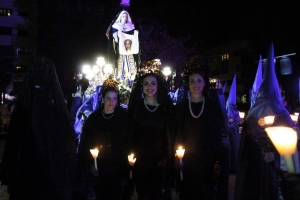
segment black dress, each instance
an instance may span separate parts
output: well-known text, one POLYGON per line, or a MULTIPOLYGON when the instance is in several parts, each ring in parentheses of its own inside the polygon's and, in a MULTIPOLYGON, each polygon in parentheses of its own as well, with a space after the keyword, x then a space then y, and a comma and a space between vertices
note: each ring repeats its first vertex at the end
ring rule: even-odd
POLYGON ((12 115, 8 132, 8 136, 5 147, 2 161, 1 182, 8 185, 8 191, 10 194, 10 199, 28 199, 37 200, 41 199, 50 200, 73 200, 74 184, 74 173, 76 153, 75 142, 75 134, 70 122, 67 108, 55 68, 53 63, 50 59, 39 56, 34 59, 25 76, 23 82, 23 88, 18 96, 14 111, 12 115))
MULTIPOLYGON (((202 115, 198 118, 194 118, 190 113, 188 100, 185 100, 176 105, 176 117, 175 126, 176 140, 175 149, 180 145, 186 150, 183 159, 183 180, 180 185, 179 191, 180 199, 213 199, 214 193, 214 163, 220 159, 221 137, 220 131, 221 121, 217 120, 213 106, 209 100, 205 101, 204 109, 202 115)), ((198 114, 202 108, 203 102, 195 103, 191 102, 193 113, 198 114)))
POLYGON ((88 118, 83 127, 81 139, 78 154, 78 163, 82 163, 79 166, 82 173, 86 172, 89 173, 89 169, 94 165, 94 161, 90 152, 90 149, 98 148, 99 152, 97 160, 98 172, 99 172, 98 177, 94 177, 90 174, 89 176, 92 177, 92 182, 94 185, 96 195, 96 199, 120 199, 122 194, 121 180, 124 175, 126 168, 128 164, 127 157, 123 152, 124 140, 124 128, 126 121, 125 110, 118 109, 113 113, 108 115, 102 113, 102 107, 91 114, 88 118))
MULTIPOLYGON (((142 100, 140 100, 130 109, 135 110, 131 114, 131 123, 135 125, 132 129, 132 136, 130 139, 130 151, 135 154, 136 162, 134 166, 133 177, 139 197, 151 197, 151 199, 158 199, 164 197, 171 200, 171 194, 169 182, 170 176, 170 159, 171 141, 168 123, 166 117, 166 107, 160 104, 154 112, 150 112, 145 106, 142 100)), ((156 106, 147 105, 150 110, 154 110, 156 106)), ((172 118, 171 113, 169 118, 172 118)))

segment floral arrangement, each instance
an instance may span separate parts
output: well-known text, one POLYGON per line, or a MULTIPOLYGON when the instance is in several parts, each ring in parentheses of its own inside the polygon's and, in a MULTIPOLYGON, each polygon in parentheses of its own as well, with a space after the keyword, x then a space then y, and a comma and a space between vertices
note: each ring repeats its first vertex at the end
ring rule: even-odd
POLYGON ((133 80, 128 79, 116 78, 116 80, 118 83, 119 87, 120 103, 123 104, 128 105, 129 101, 129 98, 130 96, 133 83, 133 80))

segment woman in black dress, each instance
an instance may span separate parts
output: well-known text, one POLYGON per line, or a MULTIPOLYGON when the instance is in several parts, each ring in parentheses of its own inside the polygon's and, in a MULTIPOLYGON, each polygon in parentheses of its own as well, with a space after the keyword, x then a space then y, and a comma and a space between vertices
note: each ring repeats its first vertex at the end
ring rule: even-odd
POLYGON ((40 199, 51 200, 55 199, 60 200, 74 200, 74 174, 76 153, 75 140, 75 135, 70 122, 67 108, 64 97, 54 64, 50 59, 42 56, 37 56, 33 60, 26 73, 22 85, 22 89, 18 95, 13 114, 12 114, 6 141, 2 162, 0 180, 2 184, 7 185, 11 200, 17 199, 27 199, 36 200, 40 199))
POLYGON ((180 183, 179 193, 180 199, 214 199, 214 177, 220 173, 219 158, 221 145, 221 120, 219 120, 219 115, 216 109, 219 105, 215 105, 208 95, 204 92, 206 84, 204 72, 198 70, 194 70, 187 75, 187 80, 186 80, 190 93, 190 97, 182 101, 176 105, 175 124, 175 131, 176 137, 175 148, 177 149, 179 145, 185 149, 185 153, 183 159, 183 166, 181 166, 183 171, 183 179, 180 183))
POLYGON ((111 200, 121 199, 122 193, 121 180, 122 182, 122 167, 127 165, 127 156, 122 154, 123 150, 122 146, 125 138, 123 132, 126 122, 125 111, 119 105, 119 96, 117 83, 113 79, 108 79, 104 82, 102 92, 101 90, 103 106, 91 114, 83 126, 78 155, 79 163, 82 163, 80 170, 88 169, 93 178, 93 182, 95 191, 96 199, 113 199, 111 200), (97 158, 97 169, 96 169, 93 158, 89 150, 96 148, 100 151, 97 158))
POLYGON ((171 128, 172 113, 173 105, 166 89, 163 84, 162 78, 151 72, 142 76, 137 82, 135 87, 132 92, 129 107, 130 127, 128 131, 129 135, 129 149, 128 153, 134 153, 136 158, 136 162, 134 166, 133 177, 135 184, 139 199, 171 199, 170 180, 170 166, 172 153, 170 127, 171 128))

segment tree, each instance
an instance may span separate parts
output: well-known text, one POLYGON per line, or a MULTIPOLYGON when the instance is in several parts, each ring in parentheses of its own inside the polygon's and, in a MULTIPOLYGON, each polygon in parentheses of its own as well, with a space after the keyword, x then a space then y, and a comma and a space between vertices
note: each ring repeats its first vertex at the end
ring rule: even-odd
POLYGON ((196 52, 194 47, 187 47, 186 43, 188 42, 190 38, 189 36, 185 37, 175 38, 169 35, 167 30, 166 25, 160 23, 154 20, 142 18, 135 20, 135 24, 139 31, 139 35, 141 48, 141 61, 147 61, 155 59, 160 59, 164 65, 170 65, 176 72, 176 77, 180 76, 183 69, 186 61, 188 57, 192 55, 196 52))

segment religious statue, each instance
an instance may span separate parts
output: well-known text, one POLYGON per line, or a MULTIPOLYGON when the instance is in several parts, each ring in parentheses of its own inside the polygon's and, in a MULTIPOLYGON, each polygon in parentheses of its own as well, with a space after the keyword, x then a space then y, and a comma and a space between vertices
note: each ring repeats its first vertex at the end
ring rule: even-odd
POLYGON ((108 51, 108 59, 107 57, 108 62, 112 63, 115 68, 115 75, 120 78, 125 79, 134 80, 135 76, 137 72, 137 69, 140 63, 140 56, 139 45, 138 32, 135 28, 134 24, 128 12, 123 10, 116 17, 112 22, 108 28, 106 34, 109 40, 108 51))

